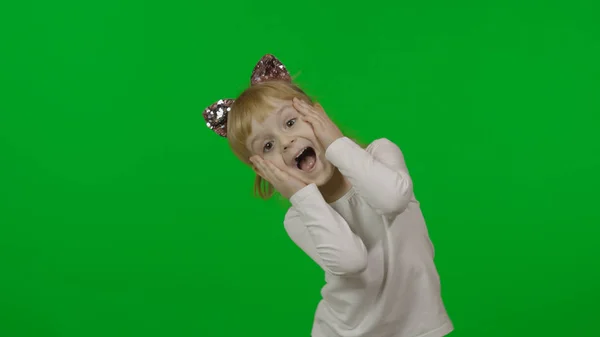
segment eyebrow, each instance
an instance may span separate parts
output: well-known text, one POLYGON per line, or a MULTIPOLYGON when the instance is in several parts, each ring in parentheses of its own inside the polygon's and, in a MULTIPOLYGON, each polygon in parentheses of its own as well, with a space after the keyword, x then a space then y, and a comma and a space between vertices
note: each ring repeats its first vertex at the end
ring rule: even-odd
MULTIPOLYGON (((283 111, 287 108, 291 106, 292 105, 282 105, 275 113, 275 115, 281 115, 283 111)), ((250 147, 254 147, 254 143, 260 139, 261 139, 261 137, 257 137, 255 136, 251 141, 250 145, 252 146, 250 147)))

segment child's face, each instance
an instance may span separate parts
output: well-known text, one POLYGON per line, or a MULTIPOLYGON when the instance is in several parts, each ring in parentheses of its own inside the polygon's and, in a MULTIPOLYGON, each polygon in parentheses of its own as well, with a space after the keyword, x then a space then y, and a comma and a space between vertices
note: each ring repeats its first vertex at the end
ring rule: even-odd
POLYGON ((252 132, 248 138, 246 144, 252 155, 257 155, 279 166, 285 166, 294 171, 307 182, 322 186, 329 181, 334 172, 334 167, 325 157, 325 150, 317 139, 311 126, 300 119, 300 114, 293 106, 291 101, 278 101, 274 105, 274 109, 262 123, 253 120, 252 127, 252 132))

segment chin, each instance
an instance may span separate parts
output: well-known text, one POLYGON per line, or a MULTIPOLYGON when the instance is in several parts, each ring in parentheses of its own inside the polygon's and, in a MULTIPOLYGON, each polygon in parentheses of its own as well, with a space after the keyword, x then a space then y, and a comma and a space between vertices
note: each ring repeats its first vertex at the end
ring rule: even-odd
POLYGON ((318 174, 318 176, 312 181, 319 187, 323 186, 326 184, 330 181, 333 176, 335 171, 333 166, 329 163, 327 163, 318 174))

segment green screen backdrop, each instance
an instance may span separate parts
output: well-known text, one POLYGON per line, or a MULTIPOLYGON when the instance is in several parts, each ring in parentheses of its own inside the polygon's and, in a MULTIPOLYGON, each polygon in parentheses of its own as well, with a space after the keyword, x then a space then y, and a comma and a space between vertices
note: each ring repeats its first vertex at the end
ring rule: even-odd
POLYGON ((308 337, 324 280, 323 272, 288 238, 281 223, 287 206, 279 200, 262 201, 252 196, 252 171, 237 161, 224 140, 206 129, 200 112, 217 99, 237 96, 248 84, 252 68, 262 55, 273 52, 284 63, 306 91, 318 99, 341 128, 366 143, 385 136, 402 147, 434 243, 445 303, 456 328, 452 336, 599 336, 599 188, 600 34, 598 1, 510 1, 346 2, 170 1, 64 1, 2 2, 0 15, 0 337, 273 336, 308 337))

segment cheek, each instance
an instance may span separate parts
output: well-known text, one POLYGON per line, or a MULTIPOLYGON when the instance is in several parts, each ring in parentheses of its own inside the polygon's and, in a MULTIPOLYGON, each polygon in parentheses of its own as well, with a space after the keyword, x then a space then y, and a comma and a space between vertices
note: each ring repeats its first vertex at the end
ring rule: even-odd
POLYGON ((311 124, 310 124, 307 122, 302 121, 301 127, 303 131, 307 131, 312 133, 313 131, 311 124))
POLYGON ((311 125, 305 122, 301 122, 302 124, 297 128, 297 132, 306 138, 314 138, 315 136, 314 131, 311 125))
POLYGON ((275 164, 284 164, 284 162, 282 157, 279 153, 273 152, 271 152, 266 154, 262 157, 266 160, 268 160, 275 164))

